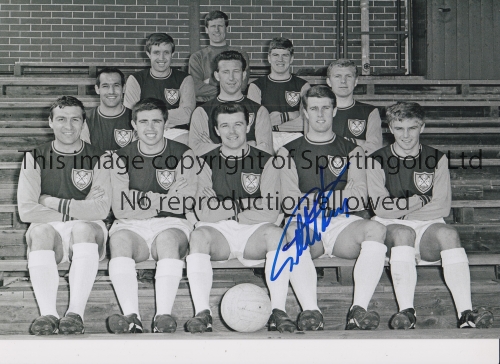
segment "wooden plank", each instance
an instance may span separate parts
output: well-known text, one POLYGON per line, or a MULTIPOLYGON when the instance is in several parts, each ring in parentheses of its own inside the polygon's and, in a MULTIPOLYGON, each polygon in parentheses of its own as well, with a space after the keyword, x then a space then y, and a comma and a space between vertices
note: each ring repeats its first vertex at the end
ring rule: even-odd
POLYGON ((459 39, 457 39, 457 1, 447 1, 445 6, 450 9, 450 11, 442 14, 444 22, 444 33, 440 36, 444 37, 444 47, 445 69, 444 68, 445 79, 456 79, 457 77, 457 56, 458 51, 457 51, 459 39))
POLYGON ((499 65, 493 66, 494 54, 494 43, 498 43, 500 39, 494 38, 493 25, 493 0, 481 0, 481 20, 480 24, 481 28, 481 38, 477 38, 475 41, 481 44, 482 51, 481 58, 475 58, 477 61, 482 63, 482 78, 487 79, 493 78, 495 73, 493 69, 499 65))
POLYGON ((469 38, 470 52, 469 59, 473 61, 470 67, 470 78, 481 79, 483 78, 483 66, 482 59, 483 57, 481 40, 483 36, 481 32, 481 24, 482 20, 481 15, 481 6, 482 0, 469 0, 469 4, 468 8, 469 14, 469 38))
MULTIPOLYGON (((469 69, 470 65, 469 54, 470 56, 469 39, 469 14, 468 1, 462 1, 464 0, 456 2, 456 15, 457 19, 456 24, 457 27, 456 32, 457 42, 459 51, 458 52, 460 56, 456 58, 457 70, 457 79, 462 79, 466 80, 470 78, 469 69)), ((454 4, 455 2, 451 2, 454 4)))
POLYGON ((32 136, 41 135, 52 135, 53 133, 53 129, 49 128, 0 128, 0 137, 15 136, 34 135, 32 136))
POLYGON ((444 51, 445 47, 444 38, 445 31, 444 20, 445 13, 439 11, 439 7, 442 7, 443 3, 441 0, 431 0, 431 12, 430 17, 432 24, 431 33, 428 38, 428 41, 432 50, 432 74, 428 75, 430 79, 446 79, 445 74, 445 58, 444 51))
POLYGON ((500 38, 500 1, 493 1, 493 8, 492 12, 493 16, 493 31, 491 36, 493 40, 493 59, 492 66, 493 78, 500 78, 500 67, 497 66, 500 65, 500 46, 499 42, 500 38))

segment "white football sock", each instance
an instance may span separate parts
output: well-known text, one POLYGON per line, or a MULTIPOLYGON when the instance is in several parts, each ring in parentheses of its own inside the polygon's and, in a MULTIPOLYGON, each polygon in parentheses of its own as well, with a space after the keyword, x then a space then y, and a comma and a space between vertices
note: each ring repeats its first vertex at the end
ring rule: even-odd
MULTIPOLYGON (((290 263, 288 263, 274 281, 271 280, 272 269, 276 253, 276 250, 266 253, 265 271, 266 282, 270 292, 272 309, 277 309, 285 311, 290 275, 290 263)), ((294 254, 296 250, 292 247, 287 251, 280 251, 275 267, 274 275, 275 277, 287 258, 291 256, 292 250, 294 254)))
POLYGON ((135 267, 135 262, 132 258, 124 257, 117 257, 110 260, 109 265, 109 276, 111 280, 117 297, 123 313, 123 315, 128 315, 134 313, 140 318, 139 312, 138 295, 138 288, 137 275, 135 267))
POLYGON ((408 246, 399 246, 395 247, 392 247, 391 252, 390 266, 392 279, 396 297, 399 308, 399 311, 409 308, 413 308, 414 302, 414 294, 417 281, 417 277, 415 257, 415 251, 414 247, 408 246))
POLYGON ((458 318, 460 318, 462 312, 469 309, 472 311, 470 279, 470 274, 467 256, 465 250, 461 247, 452 249, 441 251, 442 265, 443 268, 445 281, 452 294, 457 311, 458 318))
POLYGON ((86 304, 94 283, 97 274, 99 261, 98 245, 94 243, 81 243, 77 244, 74 244, 72 248, 73 252, 72 261, 69 273, 70 293, 70 303, 67 312, 75 313, 79 315, 83 318, 86 304))
POLYGON ((353 274, 354 276, 354 295, 353 306, 358 305, 366 310, 382 274, 384 265, 387 248, 384 244, 374 241, 364 241, 361 245, 361 250, 355 265, 353 274))
POLYGON ((210 293, 212 286, 213 276, 213 272, 210 260, 210 254, 195 253, 187 256, 186 260, 187 266, 187 275, 188 277, 191 295, 194 303, 196 314, 207 309, 211 312, 209 303, 210 293))
POLYGON ((39 250, 35 251, 31 251, 29 254, 28 266, 30 277, 37 302, 42 316, 48 315, 52 315, 59 318, 56 308, 56 303, 59 280, 58 271, 54 251, 50 250, 39 250))
POLYGON ((178 259, 163 259, 158 261, 156 266, 155 283, 156 307, 156 313, 155 317, 159 315, 166 314, 170 315, 178 289, 179 283, 182 277, 182 273, 184 262, 178 259))
POLYGON ((317 273, 308 248, 302 254, 300 257, 299 264, 294 266, 293 270, 290 274, 290 281, 303 311, 308 310, 319 310, 317 303, 317 273))

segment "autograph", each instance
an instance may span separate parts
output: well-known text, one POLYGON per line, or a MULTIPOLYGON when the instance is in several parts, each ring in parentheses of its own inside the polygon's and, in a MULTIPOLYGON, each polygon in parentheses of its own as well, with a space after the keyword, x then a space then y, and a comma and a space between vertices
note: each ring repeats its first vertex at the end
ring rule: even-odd
POLYGON ((300 200, 288 219, 283 232, 275 255, 271 272, 271 281, 276 280, 289 263, 290 265, 290 271, 293 271, 293 266, 298 265, 303 251, 317 242, 321 240, 321 233, 324 232, 329 225, 332 218, 344 213, 349 218, 348 205, 348 198, 344 198, 341 206, 335 209, 333 215, 329 212, 327 217, 326 213, 329 199, 339 182, 347 182, 340 179, 347 170, 350 163, 347 163, 342 170, 336 180, 324 187, 324 167, 320 167, 320 181, 321 187, 316 187, 307 192, 300 200), (295 243, 296 251, 296 258, 291 257, 287 258, 278 271, 276 266, 279 255, 281 251, 286 251, 291 248, 295 243), (286 237, 286 233, 296 213, 297 213, 297 225, 294 238, 289 242, 284 244, 286 237), (297 212, 301 205, 311 193, 317 193, 318 197, 315 200, 310 211, 306 203, 303 209, 303 215, 297 212), (321 216, 321 232, 318 229, 318 224, 317 219, 321 216), (313 224, 313 233, 309 228, 309 224, 313 224))

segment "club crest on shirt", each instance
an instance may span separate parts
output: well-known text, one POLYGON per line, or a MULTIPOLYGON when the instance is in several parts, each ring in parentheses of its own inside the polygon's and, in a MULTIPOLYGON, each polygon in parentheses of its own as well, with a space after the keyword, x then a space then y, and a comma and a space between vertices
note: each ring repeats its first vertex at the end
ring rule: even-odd
POLYGON ((366 127, 366 122, 365 120, 355 119, 348 119, 348 127, 352 134, 356 136, 358 136, 362 134, 366 127))
POLYGON ((166 100, 170 105, 174 105, 179 99, 179 90, 177 89, 164 89, 164 95, 166 100))
POLYGON ((248 173, 242 173, 241 175, 241 179, 242 185, 244 189, 247 193, 251 194, 255 193, 258 189, 260 185, 260 180, 261 176, 260 174, 248 173))
POLYGON ((93 176, 93 171, 91 170, 79 169, 72 169, 72 181, 75 187, 81 191, 82 191, 89 186, 92 182, 93 176))
POLYGON ((249 126, 251 126, 254 122, 255 118, 255 114, 253 113, 249 113, 249 126))
POLYGON ((343 168, 346 166, 347 162, 347 157, 333 156, 328 155, 328 166, 330 171, 337 177, 339 176, 343 168))
POLYGON ((156 176, 158 184, 163 188, 163 189, 168 190, 175 181, 175 170, 163 169, 162 170, 158 169, 156 171, 156 176))
POLYGON ((115 129, 114 132, 114 137, 117 144, 121 147, 123 147, 127 145, 131 142, 133 134, 133 131, 131 130, 119 129, 115 129))
POLYGON ((299 103, 300 99, 300 92, 286 91, 285 92, 285 98, 287 103, 292 107, 296 106, 299 103))
POLYGON ((417 188, 421 193, 425 193, 429 191, 432 188, 433 184, 434 173, 420 172, 414 172, 414 183, 417 188))

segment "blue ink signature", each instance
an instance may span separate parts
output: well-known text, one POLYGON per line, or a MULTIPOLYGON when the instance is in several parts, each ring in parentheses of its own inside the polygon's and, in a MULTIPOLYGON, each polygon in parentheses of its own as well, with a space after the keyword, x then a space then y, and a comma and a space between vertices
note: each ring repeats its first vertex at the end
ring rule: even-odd
POLYGON ((300 258, 303 252, 310 246, 321 240, 321 233, 325 231, 329 225, 332 218, 344 213, 349 218, 348 205, 348 198, 344 198, 341 207, 336 208, 333 214, 327 213, 328 202, 338 183, 347 181, 340 179, 347 170, 350 163, 347 163, 342 170, 336 180, 324 187, 324 167, 320 167, 320 181, 321 187, 317 187, 313 188, 302 197, 297 205, 288 219, 283 232, 275 255, 271 272, 271 281, 276 280, 289 263, 290 265, 290 271, 293 271, 293 266, 299 264, 300 258), (292 257, 287 258, 279 269, 275 274, 278 257, 281 251, 286 251, 291 248, 294 243, 296 247, 296 260, 292 257), (283 244, 286 237, 286 232, 296 213, 297 213, 297 227, 295 231, 295 237, 290 242, 283 244), (317 193, 318 195, 309 211, 307 204, 303 209, 303 215, 297 212, 302 203, 312 193, 317 193), (321 217, 321 232, 318 229, 318 224, 317 219, 321 217), (309 228, 311 223, 313 226, 313 233, 309 228))

